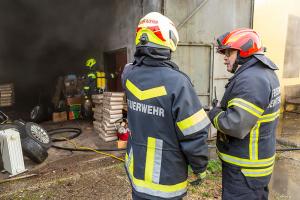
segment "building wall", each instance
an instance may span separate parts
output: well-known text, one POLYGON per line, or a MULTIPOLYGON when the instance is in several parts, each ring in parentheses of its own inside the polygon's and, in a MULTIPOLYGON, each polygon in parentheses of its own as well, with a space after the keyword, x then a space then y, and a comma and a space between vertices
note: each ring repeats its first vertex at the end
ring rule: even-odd
POLYGON ((100 61, 98 56, 101 49, 107 38, 111 21, 114 11, 113 4, 108 0, 48 0, 42 1, 30 0, 22 1, 0 0, 0 83, 8 83, 12 82, 15 84, 16 100, 16 105, 25 104, 30 105, 38 103, 39 99, 40 93, 47 93, 47 95, 51 95, 50 91, 55 89, 57 77, 72 73, 84 73, 85 69, 84 65, 87 58, 91 57, 95 57, 100 61))
MULTIPOLYGON (((284 101, 284 86, 291 85, 300 84, 299 72, 296 71, 298 74, 297 78, 284 78, 284 68, 287 63, 286 51, 291 46, 287 42, 291 38, 286 38, 292 35, 288 32, 292 29, 288 29, 289 20, 289 16, 293 16, 300 17, 300 1, 296 0, 256 0, 254 10, 254 29, 259 32, 262 38, 263 45, 267 47, 266 55, 274 61, 279 68, 277 72, 278 77, 280 78, 282 95, 282 101, 284 101)), ((298 53, 294 54, 300 54, 299 48, 300 48, 299 41, 297 46, 293 48, 298 49, 298 53)))
POLYGON ((223 63, 223 56, 217 53, 213 47, 216 38, 221 35, 236 28, 247 27, 252 27, 252 16, 253 0, 228 0, 224 1, 220 0, 188 0, 184 1, 180 0, 164 0, 164 11, 166 15, 171 18, 177 27, 179 34, 179 44, 177 50, 173 55, 173 60, 179 65, 180 69, 189 75, 195 87, 197 93, 203 105, 209 105, 214 96, 214 88, 216 88, 216 94, 219 100, 221 99, 225 91, 224 87, 228 79, 233 75, 226 71, 226 68, 223 63))
POLYGON ((142 0, 113 0, 112 6, 114 11, 111 15, 110 24, 108 28, 109 30, 106 40, 101 49, 100 54, 104 54, 102 52, 114 50, 122 48, 127 47, 128 51, 128 61, 132 61, 135 49, 135 34, 136 28, 141 17, 149 12, 154 11, 161 12, 161 0, 144 1, 142 0))

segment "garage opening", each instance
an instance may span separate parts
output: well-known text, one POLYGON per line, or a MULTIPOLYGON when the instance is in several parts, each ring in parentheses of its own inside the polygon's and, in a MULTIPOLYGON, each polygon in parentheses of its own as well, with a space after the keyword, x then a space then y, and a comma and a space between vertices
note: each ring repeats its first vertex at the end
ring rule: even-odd
POLYGON ((110 91, 115 92, 119 92, 123 91, 121 83, 121 75, 123 71, 124 67, 127 63, 127 47, 107 52, 104 53, 104 71, 106 72, 108 80, 107 81, 107 90, 110 91))
POLYGON ((119 92, 123 90, 120 82, 122 69, 132 55, 134 44, 135 28, 139 19, 143 14, 146 3, 127 0, 122 2, 115 0, 110 1, 106 0, 87 0, 83 1, 79 0, 65 1, 36 1, 32 0, 24 1, 18 1, 2 0, 0 5, 0 85, 13 84, 13 102, 12 106, 0 106, 3 111, 8 112, 12 112, 13 118, 22 118, 26 120, 30 117, 30 112, 34 106, 52 99, 55 94, 59 80, 70 75, 76 75, 79 83, 81 79, 86 73, 86 68, 85 63, 88 58, 95 58, 97 62, 97 71, 102 71, 107 72, 107 91, 119 92))

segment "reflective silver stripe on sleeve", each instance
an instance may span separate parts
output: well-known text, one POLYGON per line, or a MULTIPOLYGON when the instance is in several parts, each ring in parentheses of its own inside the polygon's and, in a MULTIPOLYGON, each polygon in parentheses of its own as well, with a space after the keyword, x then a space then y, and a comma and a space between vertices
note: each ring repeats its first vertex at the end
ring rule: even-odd
POLYGON ((203 120, 193 126, 190 127, 182 131, 183 135, 186 136, 190 135, 202 130, 204 128, 210 124, 210 121, 208 117, 205 117, 203 120))
POLYGON ((226 107, 237 106, 247 111, 253 115, 257 117, 260 117, 263 113, 265 111, 254 104, 240 98, 235 98, 233 99, 228 102, 228 106, 226 107))

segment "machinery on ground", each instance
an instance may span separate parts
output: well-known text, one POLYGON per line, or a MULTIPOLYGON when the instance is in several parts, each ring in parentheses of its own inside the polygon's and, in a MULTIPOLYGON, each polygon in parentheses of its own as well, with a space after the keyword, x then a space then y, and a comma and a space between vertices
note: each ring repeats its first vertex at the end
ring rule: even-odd
POLYGON ((24 163, 23 154, 29 158, 33 161, 37 163, 42 163, 48 156, 47 150, 51 147, 52 143, 47 131, 37 124, 32 122, 25 122, 22 120, 16 120, 12 122, 9 119, 7 115, 0 111, 0 140, 1 152, 4 170, 8 172, 12 175, 16 175, 25 171, 24 163))

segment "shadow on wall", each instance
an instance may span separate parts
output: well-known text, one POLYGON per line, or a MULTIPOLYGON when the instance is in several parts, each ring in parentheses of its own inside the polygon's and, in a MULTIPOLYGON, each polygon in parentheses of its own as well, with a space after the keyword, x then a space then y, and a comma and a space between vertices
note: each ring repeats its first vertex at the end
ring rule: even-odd
POLYGON ((113 3, 105 0, 46 0, 42 1, 28 0, 0 0, 0 83, 11 82, 15 82, 16 94, 16 103, 31 104, 37 103, 38 93, 41 91, 49 91, 55 88, 55 81, 57 76, 72 73, 78 73, 83 72, 85 59, 92 56, 96 57, 99 56, 102 44, 107 40, 107 30, 111 21, 114 20, 113 3))

